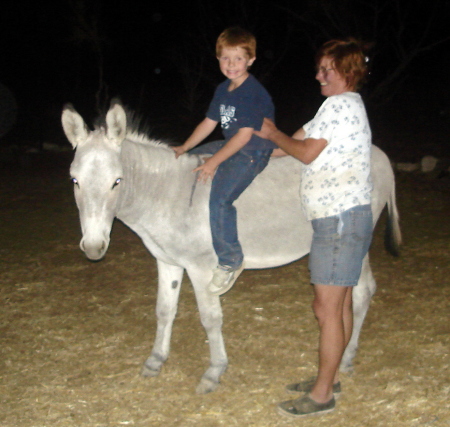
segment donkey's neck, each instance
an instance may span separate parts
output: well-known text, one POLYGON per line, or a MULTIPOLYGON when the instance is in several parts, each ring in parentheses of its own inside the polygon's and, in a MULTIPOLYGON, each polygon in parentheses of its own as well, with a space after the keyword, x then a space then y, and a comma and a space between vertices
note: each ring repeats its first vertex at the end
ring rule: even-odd
POLYGON ((120 199, 119 199, 117 216, 125 222, 130 221, 135 221, 144 215, 147 210, 162 210, 156 214, 167 215, 168 211, 162 212, 163 207, 171 200, 189 199, 192 187, 195 183, 195 174, 191 172, 197 165, 198 160, 189 156, 182 156, 176 160, 174 152, 166 144, 143 143, 125 140, 122 146, 121 157, 124 176, 120 199))

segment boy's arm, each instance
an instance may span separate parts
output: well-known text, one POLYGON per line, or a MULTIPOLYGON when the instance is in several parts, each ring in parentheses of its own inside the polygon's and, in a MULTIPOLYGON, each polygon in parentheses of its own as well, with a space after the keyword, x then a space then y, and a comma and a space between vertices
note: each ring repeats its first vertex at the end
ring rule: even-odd
POLYGON ((203 121, 198 124, 189 138, 185 141, 183 145, 179 146, 175 146, 171 147, 175 152, 176 158, 185 153, 196 146, 212 133, 217 125, 218 122, 213 120, 206 117, 203 121))
POLYGON ((215 154, 209 158, 207 158, 203 164, 193 171, 200 171, 199 180, 203 182, 206 182, 208 178, 213 178, 213 177, 218 166, 224 161, 236 153, 248 143, 253 134, 253 128, 240 128, 236 134, 215 154))

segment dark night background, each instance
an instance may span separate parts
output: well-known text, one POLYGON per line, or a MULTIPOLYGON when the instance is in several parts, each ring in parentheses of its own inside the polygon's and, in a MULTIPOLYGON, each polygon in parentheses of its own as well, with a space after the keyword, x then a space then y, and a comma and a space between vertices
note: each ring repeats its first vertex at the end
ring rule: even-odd
MULTIPOLYGON (((450 0, 362 0, 327 0, 267 1, 247 0, 222 2, 194 0, 179 4, 175 1, 147 1, 109 2, 105 0, 13 1, 7 0, 2 3, 0 15, 0 84, 14 94, 17 104, 17 116, 14 126, 0 140, 0 154, 12 145, 20 152, 32 147, 39 149, 47 142, 68 147, 61 129, 60 118, 63 105, 70 101, 90 125, 99 111, 107 107, 112 97, 119 96, 126 105, 140 114, 152 130, 151 135, 182 143, 203 116, 216 84, 222 80, 214 54, 214 44, 219 33, 228 26, 238 24, 253 31, 258 41, 257 59, 252 71, 265 85, 273 96, 279 126, 287 132, 293 132, 312 117, 322 101, 314 74, 314 50, 329 38, 353 35, 374 44, 370 52, 371 77, 363 92, 372 125, 375 142, 397 161, 417 161, 424 155, 445 156, 449 148, 450 112, 450 31, 448 25, 450 14, 450 0)), ((2 117, 10 115, 14 105, 4 98, 0 103, 2 117)))

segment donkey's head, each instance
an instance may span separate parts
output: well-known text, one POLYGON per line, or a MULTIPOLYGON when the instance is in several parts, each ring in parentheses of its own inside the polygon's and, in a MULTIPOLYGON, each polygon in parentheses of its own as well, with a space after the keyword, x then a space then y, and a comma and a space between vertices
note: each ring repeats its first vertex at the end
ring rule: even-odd
POLYGON ((126 136, 126 115, 124 109, 119 103, 113 102, 106 116, 106 125, 93 131, 89 130, 81 116, 74 109, 71 105, 66 105, 63 110, 62 117, 62 123, 65 134, 72 145, 76 150, 70 171, 74 187, 75 198, 79 211, 81 226, 83 236, 79 246, 90 260, 98 260, 102 258, 108 249, 112 224, 116 214, 121 182, 123 171, 120 159, 121 144, 126 136))

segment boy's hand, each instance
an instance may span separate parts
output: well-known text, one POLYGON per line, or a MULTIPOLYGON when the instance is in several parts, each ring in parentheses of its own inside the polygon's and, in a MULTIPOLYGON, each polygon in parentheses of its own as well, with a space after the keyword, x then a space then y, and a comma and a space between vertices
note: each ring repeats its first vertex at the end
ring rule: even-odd
POLYGON ((263 124, 260 131, 254 131, 253 133, 262 138, 270 140, 271 138, 278 130, 274 122, 268 118, 264 118, 263 124))
POLYGON ((211 158, 202 159, 204 160, 204 163, 200 166, 194 169, 193 172, 199 172, 198 181, 199 181, 205 184, 209 178, 213 179, 214 176, 216 171, 217 167, 214 162, 210 161, 211 158))
POLYGON ((172 146, 171 148, 174 150, 176 158, 177 158, 181 155, 187 152, 187 151, 182 144, 181 146, 172 146))

